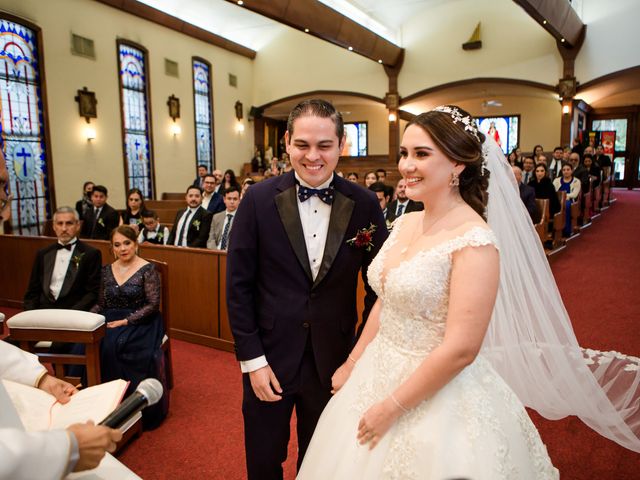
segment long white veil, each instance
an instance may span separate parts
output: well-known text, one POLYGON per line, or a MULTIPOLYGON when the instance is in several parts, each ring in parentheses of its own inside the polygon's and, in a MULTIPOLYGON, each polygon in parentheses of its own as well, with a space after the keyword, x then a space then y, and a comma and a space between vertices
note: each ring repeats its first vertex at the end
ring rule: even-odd
POLYGON ((523 204, 511 169, 500 148, 493 139, 487 137, 483 146, 486 166, 490 172, 488 210, 488 222, 498 239, 501 266, 499 289, 495 307, 483 347, 483 354, 524 403, 548 419, 557 419, 574 414, 600 434, 635 452, 640 452, 640 359, 613 352, 602 352, 580 349, 543 249, 529 216, 523 204))

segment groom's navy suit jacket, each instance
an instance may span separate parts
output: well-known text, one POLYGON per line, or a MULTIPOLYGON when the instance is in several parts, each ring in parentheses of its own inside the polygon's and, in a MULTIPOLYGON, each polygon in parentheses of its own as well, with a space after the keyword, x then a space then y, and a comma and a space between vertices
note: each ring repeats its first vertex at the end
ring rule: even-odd
MULTIPOLYGON (((296 386, 298 372, 309 336, 320 380, 325 387, 330 387, 332 374, 346 358, 353 344, 355 326, 357 322, 356 297, 358 274, 361 268, 365 274, 371 261, 387 237, 387 228, 375 194, 357 185, 334 175, 335 198, 332 207, 324 254, 318 276, 313 280, 297 204, 296 184, 293 171, 282 176, 258 183, 247 191, 235 216, 227 259, 227 292, 229 319, 235 340, 237 358, 243 362, 264 355, 286 393, 296 386), (354 238, 358 230, 369 227, 373 223, 376 227, 371 250, 348 245, 347 240, 354 238)), ((377 299, 364 278, 367 290, 364 319, 377 299)))

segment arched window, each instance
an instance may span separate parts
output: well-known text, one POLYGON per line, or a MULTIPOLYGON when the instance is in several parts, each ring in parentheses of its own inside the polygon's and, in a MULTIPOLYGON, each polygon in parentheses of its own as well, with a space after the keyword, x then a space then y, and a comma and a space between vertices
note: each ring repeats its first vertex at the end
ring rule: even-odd
POLYGON ((206 165, 208 171, 212 171, 215 167, 215 162, 213 144, 212 111, 211 92, 211 65, 205 60, 194 56, 193 61, 194 103, 196 146, 196 167, 199 165, 206 165))
POLYGON ((39 49, 39 28, 16 18, 3 15, 0 20, 0 138, 10 179, 9 184, 13 198, 11 205, 11 221, 14 232, 18 234, 35 235, 39 234, 46 219, 50 214, 50 195, 48 179, 48 166, 43 91, 43 78, 40 66, 39 49))
POLYGON ((120 84, 125 166, 126 188, 139 188, 146 198, 154 198, 154 186, 153 161, 151 139, 151 116, 149 110, 148 94, 149 86, 147 71, 147 52, 143 47, 128 42, 118 41, 119 78, 120 84))

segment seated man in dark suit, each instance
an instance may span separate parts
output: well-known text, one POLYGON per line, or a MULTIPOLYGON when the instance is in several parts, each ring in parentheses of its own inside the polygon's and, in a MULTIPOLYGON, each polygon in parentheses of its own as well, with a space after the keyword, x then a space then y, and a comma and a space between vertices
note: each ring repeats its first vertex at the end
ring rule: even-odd
POLYGON ((81 237, 91 239, 109 240, 112 230, 118 226, 120 219, 119 215, 116 210, 106 203, 108 198, 108 191, 106 187, 102 185, 96 185, 93 189, 91 200, 93 205, 93 209, 89 209, 84 217, 81 232, 81 237))
POLYGON ((197 170, 197 176, 194 180, 192 184, 193 185, 202 188, 204 187, 204 179, 208 172, 208 169, 206 165, 202 164, 199 164, 197 170))
POLYGON ((522 181, 522 170, 515 166, 512 169, 519 188, 520 196, 533 222, 536 223, 540 220, 540 213, 537 206, 535 192, 534 188, 524 184, 522 181))
POLYGON ((100 251, 78 240, 79 221, 77 211, 70 207, 60 207, 53 216, 53 228, 58 240, 53 244, 37 252, 27 290, 24 296, 24 310, 60 308, 89 311, 97 301, 100 284, 101 258, 100 251))
POLYGON ((387 206, 390 200, 388 187, 384 183, 377 181, 369 186, 369 190, 373 191, 376 195, 378 199, 380 207, 383 213, 383 215, 386 219, 387 211, 387 206))
POLYGON ((420 211, 424 209, 422 202, 415 202, 407 197, 406 192, 406 181, 403 179, 399 179, 396 189, 396 199, 389 204, 387 208, 386 220, 388 223, 392 223, 400 216, 405 213, 416 211, 420 211))
POLYGON ((185 197, 188 207, 178 212, 171 230, 167 244, 177 246, 200 248, 206 248, 212 219, 212 214, 206 210, 201 206, 202 200, 202 190, 196 186, 189 186, 185 197))
MULTIPOLYGON (((78 212, 72 207, 61 207, 53 215, 53 228, 58 240, 53 244, 38 251, 32 269, 30 280, 24 296, 24 310, 49 309, 67 309, 89 311, 98 301, 101 273, 101 252, 76 238, 80 228, 78 212)), ((60 353, 67 353, 73 348, 73 344, 60 343, 54 342, 50 351, 60 353)))
POLYGON ((216 179, 213 174, 208 174, 204 176, 203 188, 202 207, 208 211, 213 215, 226 209, 222 196, 223 192, 217 193, 216 188, 218 185, 216 179))

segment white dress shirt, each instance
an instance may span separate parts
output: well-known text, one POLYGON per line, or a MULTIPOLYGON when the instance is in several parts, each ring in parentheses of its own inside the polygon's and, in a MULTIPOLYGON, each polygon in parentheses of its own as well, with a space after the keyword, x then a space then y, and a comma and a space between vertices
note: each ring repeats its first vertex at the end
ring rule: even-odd
POLYGON ((182 231, 182 227, 188 215, 189 215, 189 222, 191 222, 196 211, 198 210, 199 206, 194 208, 190 207, 187 208, 182 216, 179 221, 176 230, 176 237, 174 240, 174 245, 176 246, 187 245, 187 237, 189 226, 187 225, 181 239, 180 234, 182 231))
MULTIPOLYGON (((322 201, 316 194, 312 196, 303 203, 296 194, 299 215, 301 221, 312 275, 314 280, 317 276, 321 265, 325 247, 331 212, 331 206, 322 201)), ((252 372, 268 365, 265 355, 253 359, 240 362, 241 370, 244 373, 252 372)), ((313 187, 300 178, 296 171, 295 177, 299 184, 309 188, 321 189, 329 187, 333 180, 333 175, 325 182, 319 186, 313 187)), ((296 191, 300 188, 296 184, 296 191)))
POLYGON ((207 209, 210 202, 213 196, 213 193, 209 195, 205 191, 202 196, 202 202, 201 204, 202 208, 207 209))
POLYGON ((403 202, 402 202, 399 200, 398 200, 395 213, 396 217, 399 216, 398 213, 401 205, 403 207, 402 212, 402 214, 406 213, 406 209, 408 205, 409 199, 408 199, 403 202))
MULTIPOLYGON (((63 249, 57 250, 55 261, 50 284, 50 294, 57 300, 64 282, 69 266, 72 257, 78 240, 75 238, 68 243, 73 243, 71 250, 63 249)), ((63 243, 59 242, 57 243, 61 244, 63 243)))

